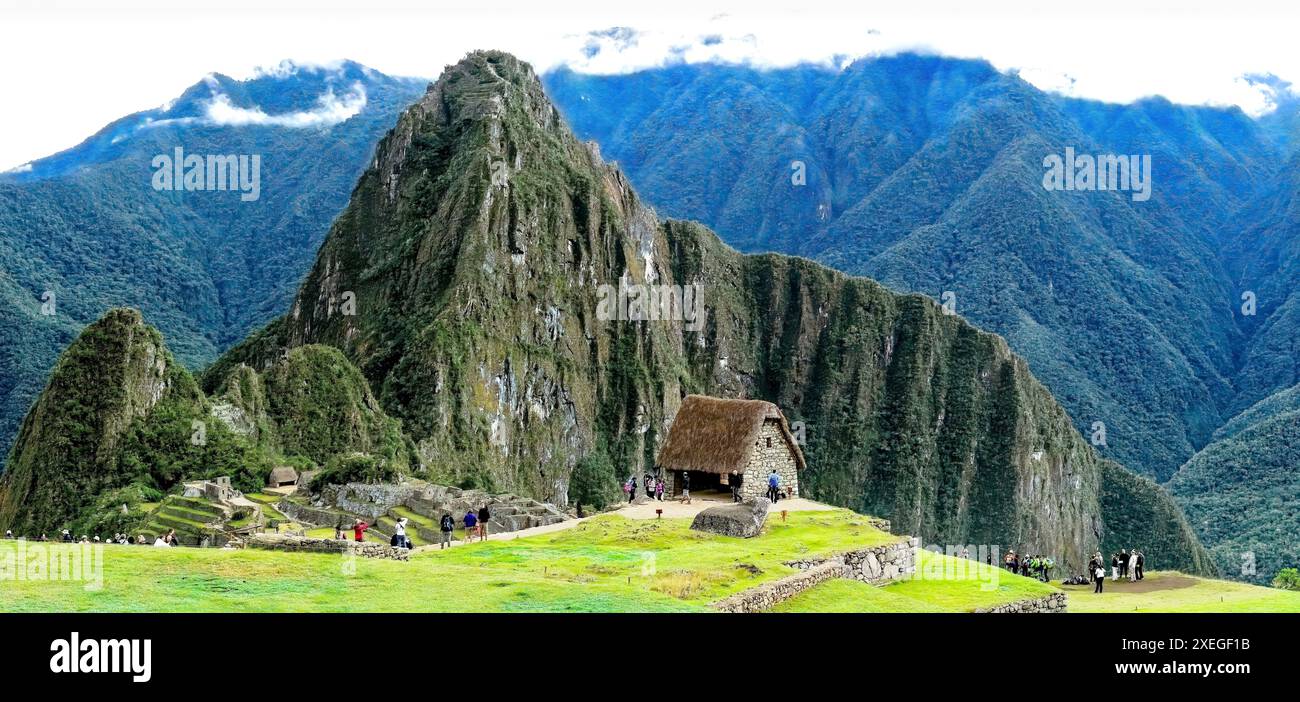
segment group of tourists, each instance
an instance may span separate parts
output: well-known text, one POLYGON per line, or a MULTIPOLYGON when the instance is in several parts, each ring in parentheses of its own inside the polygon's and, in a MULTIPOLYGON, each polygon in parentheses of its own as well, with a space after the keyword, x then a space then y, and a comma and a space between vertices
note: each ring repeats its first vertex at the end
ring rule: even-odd
MULTIPOLYGON (((1113 553, 1110 560, 1111 574, 1111 580, 1127 579, 1131 582, 1141 581, 1144 577, 1145 558, 1144 553, 1135 549, 1121 549, 1118 553, 1113 553)), ((1094 554, 1089 564, 1089 573, 1095 584, 1094 593, 1102 593, 1106 574, 1105 561, 1099 551, 1094 554)))
MULTIPOLYGON (((662 475, 653 475, 647 472, 643 475, 641 484, 644 489, 646 497, 653 500, 663 501, 665 496, 666 484, 662 475)), ((623 490, 628 499, 629 504, 633 502, 637 495, 638 483, 635 475, 631 475, 623 485, 623 490)))
MULTIPOLYGON (((492 516, 489 505, 485 504, 477 510, 470 507, 462 518, 466 543, 472 543, 476 538, 481 541, 487 540, 489 533, 489 526, 492 516)), ((440 549, 450 548, 457 520, 448 512, 444 512, 439 519, 439 541, 440 549)), ((390 543, 393 547, 409 549, 415 547, 407 533, 409 519, 404 517, 397 520, 390 543)), ((362 519, 356 518, 352 527, 354 541, 364 542, 366 532, 373 526, 362 519)), ((345 540, 343 523, 341 521, 335 525, 335 540, 345 540)))
POLYGON ((1055 562, 1051 557, 1039 555, 1020 554, 1010 549, 1004 558, 1004 567, 1011 572, 1027 577, 1034 577, 1047 583, 1050 579, 1050 571, 1055 568, 1055 562))
MULTIPOLYGON (((139 534, 134 540, 128 533, 115 533, 110 536, 89 535, 83 534, 79 538, 75 537, 69 529, 63 529, 59 535, 57 542, 67 544, 79 543, 86 544, 143 545, 149 545, 151 541, 143 534, 139 534)), ((180 542, 174 528, 165 534, 161 534, 153 540, 152 545, 166 547, 179 546, 180 542)), ((40 542, 51 542, 47 534, 43 533, 33 541, 40 542)), ((16 538, 12 530, 6 530, 4 538, 11 540, 16 538)))

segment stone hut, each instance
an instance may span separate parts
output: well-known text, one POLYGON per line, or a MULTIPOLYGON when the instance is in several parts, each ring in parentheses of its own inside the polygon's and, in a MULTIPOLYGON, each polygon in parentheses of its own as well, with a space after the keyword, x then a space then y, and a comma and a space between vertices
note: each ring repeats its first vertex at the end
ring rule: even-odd
POLYGON ((278 466, 272 470, 268 479, 268 487, 288 487, 296 485, 299 479, 298 473, 290 466, 278 466))
POLYGON ((733 472, 741 477, 741 495, 746 498, 764 496, 767 490, 767 477, 773 468, 780 474, 782 495, 799 496, 799 474, 806 466, 804 457, 780 409, 772 403, 760 400, 740 400, 688 395, 683 401, 657 459, 657 468, 664 473, 668 493, 675 496, 681 493, 681 475, 689 471, 692 493, 720 490, 729 493, 733 472))

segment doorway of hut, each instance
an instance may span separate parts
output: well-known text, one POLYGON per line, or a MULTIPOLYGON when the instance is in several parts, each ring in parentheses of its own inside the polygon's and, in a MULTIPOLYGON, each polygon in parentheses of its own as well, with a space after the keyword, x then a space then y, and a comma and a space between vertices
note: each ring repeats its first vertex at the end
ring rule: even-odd
POLYGON ((730 500, 731 491, 724 475, 705 471, 672 471, 673 475, 671 497, 679 497, 682 492, 682 474, 689 472, 692 498, 706 498, 713 495, 724 496, 730 500))

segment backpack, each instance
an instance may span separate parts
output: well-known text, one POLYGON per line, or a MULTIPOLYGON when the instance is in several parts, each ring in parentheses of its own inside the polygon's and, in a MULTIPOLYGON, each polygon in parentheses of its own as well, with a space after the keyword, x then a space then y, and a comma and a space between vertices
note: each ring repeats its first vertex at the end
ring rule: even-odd
POLYGON ((454 525, 453 521, 449 515, 444 515, 441 519, 440 526, 441 530, 448 532, 454 530, 454 525))

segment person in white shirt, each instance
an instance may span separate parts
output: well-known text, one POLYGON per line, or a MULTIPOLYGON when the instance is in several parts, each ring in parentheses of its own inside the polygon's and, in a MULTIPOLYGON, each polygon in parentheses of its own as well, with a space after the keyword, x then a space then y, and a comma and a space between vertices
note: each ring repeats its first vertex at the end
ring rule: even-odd
POLYGON ((167 543, 162 536, 158 536, 155 541, 153 545, 155 547, 170 547, 170 544, 167 543))

